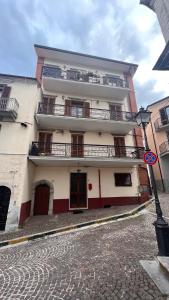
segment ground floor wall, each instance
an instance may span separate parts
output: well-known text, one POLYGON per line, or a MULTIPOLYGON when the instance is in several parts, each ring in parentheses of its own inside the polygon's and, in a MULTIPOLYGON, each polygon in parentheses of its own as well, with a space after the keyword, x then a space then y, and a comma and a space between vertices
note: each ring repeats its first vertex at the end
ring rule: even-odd
POLYGON ((167 156, 160 157, 162 158, 160 159, 162 171, 164 184, 165 188, 165 192, 169 193, 169 155, 165 155, 167 156))

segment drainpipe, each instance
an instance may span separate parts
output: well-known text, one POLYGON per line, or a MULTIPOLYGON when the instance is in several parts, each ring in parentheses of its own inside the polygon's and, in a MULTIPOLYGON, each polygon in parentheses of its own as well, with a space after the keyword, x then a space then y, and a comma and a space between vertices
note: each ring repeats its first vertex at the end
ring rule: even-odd
POLYGON ((101 203, 101 182, 100 169, 98 169, 98 174, 99 188, 99 197, 101 203))
MULTIPOLYGON (((165 188, 164 181, 162 176, 162 172, 161 167, 159 160, 158 159, 158 163, 160 174, 161 180, 162 182, 163 192, 165 192, 165 188)), ((157 147, 154 134, 152 123, 152 121, 150 121, 152 134, 155 148, 156 154, 158 157, 157 147)))

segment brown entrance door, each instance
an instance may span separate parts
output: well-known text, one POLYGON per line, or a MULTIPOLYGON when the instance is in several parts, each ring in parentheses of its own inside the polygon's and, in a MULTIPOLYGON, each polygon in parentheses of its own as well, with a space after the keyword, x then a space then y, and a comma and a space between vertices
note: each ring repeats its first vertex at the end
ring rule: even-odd
POLYGON ((70 208, 86 208, 87 206, 87 177, 86 173, 71 173, 70 184, 70 208))
POLYGON ((71 151, 71 156, 74 157, 83 157, 84 152, 83 149, 83 135, 77 134, 72 134, 72 138, 71 151))
POLYGON ((115 152, 115 156, 120 157, 125 157, 126 155, 125 140, 125 138, 123 137, 114 137, 114 142, 115 152))
POLYGON ((37 186, 35 192, 34 209, 34 215, 48 215, 49 205, 50 189, 48 185, 44 184, 41 184, 37 186))
POLYGON ((52 137, 52 133, 43 132, 39 132, 39 149, 40 153, 45 153, 47 155, 51 153, 51 145, 52 137))

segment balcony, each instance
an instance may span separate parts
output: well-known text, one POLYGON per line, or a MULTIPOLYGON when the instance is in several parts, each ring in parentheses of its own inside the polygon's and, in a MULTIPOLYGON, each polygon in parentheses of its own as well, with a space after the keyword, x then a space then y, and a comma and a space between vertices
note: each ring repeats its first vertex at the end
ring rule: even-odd
POLYGON ((10 120, 14 121, 17 117, 18 110, 19 106, 19 104, 15 98, 0 98, 0 120, 10 120))
POLYGON ((159 147, 160 153, 161 158, 162 157, 166 155, 169 155, 169 142, 167 141, 163 142, 159 147))
POLYGON ((48 104, 40 102, 38 107, 38 111, 36 116, 39 128, 42 128, 48 130, 52 128, 56 129, 55 128, 67 130, 71 129, 74 130, 82 130, 100 132, 110 132, 116 134, 121 134, 125 135, 136 126, 135 113, 128 112, 122 111, 113 111, 104 109, 100 109, 75 106, 70 105, 48 104))
POLYGON ((57 143, 49 143, 33 142, 32 145, 29 156, 29 159, 39 166, 85 166, 83 167, 92 166, 108 166, 108 167, 112 166, 131 167, 135 165, 143 163, 143 159, 144 149, 139 147, 123 146, 102 145, 86 144, 57 143))
POLYGON ((160 119, 162 118, 158 118, 154 123, 155 131, 158 132, 165 130, 169 130, 169 122, 168 118, 167 118, 163 120, 160 119))
POLYGON ((70 69, 64 70, 58 67, 47 65, 43 67, 42 77, 43 89, 48 90, 46 91, 60 92, 60 93, 64 92, 65 94, 80 95, 96 97, 103 97, 112 99, 114 97, 123 100, 124 97, 128 95, 129 87, 127 81, 122 79, 118 76, 114 75, 110 75, 100 76, 91 72, 83 71, 76 69, 70 69))

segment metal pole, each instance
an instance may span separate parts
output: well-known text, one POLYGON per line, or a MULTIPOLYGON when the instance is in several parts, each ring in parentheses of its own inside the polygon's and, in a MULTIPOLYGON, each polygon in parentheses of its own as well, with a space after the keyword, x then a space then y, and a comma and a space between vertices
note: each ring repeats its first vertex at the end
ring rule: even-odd
MULTIPOLYGON (((150 164, 149 167, 150 175, 153 191, 155 199, 155 203, 157 219, 153 224, 155 227, 156 236, 158 247, 159 253, 157 254, 161 256, 165 256, 169 257, 169 227, 168 223, 164 220, 162 211, 159 200, 158 193, 156 185, 154 173, 153 168, 150 164)), ((142 125, 144 134, 145 144, 145 150, 148 151, 149 151, 149 149, 147 137, 145 127, 146 129, 146 125, 144 122, 142 125)))
MULTIPOLYGON (((159 199, 158 194, 155 178, 153 169, 152 165, 147 166, 149 167, 151 181, 154 195, 155 200, 156 212, 157 216, 157 220, 155 222, 156 224, 161 225, 168 225, 168 223, 164 220, 162 210, 161 208, 159 199)), ((143 128, 145 143, 145 150, 148 151, 150 150, 148 144, 148 142, 145 127, 146 129, 146 125, 144 122, 142 126, 143 128)))

